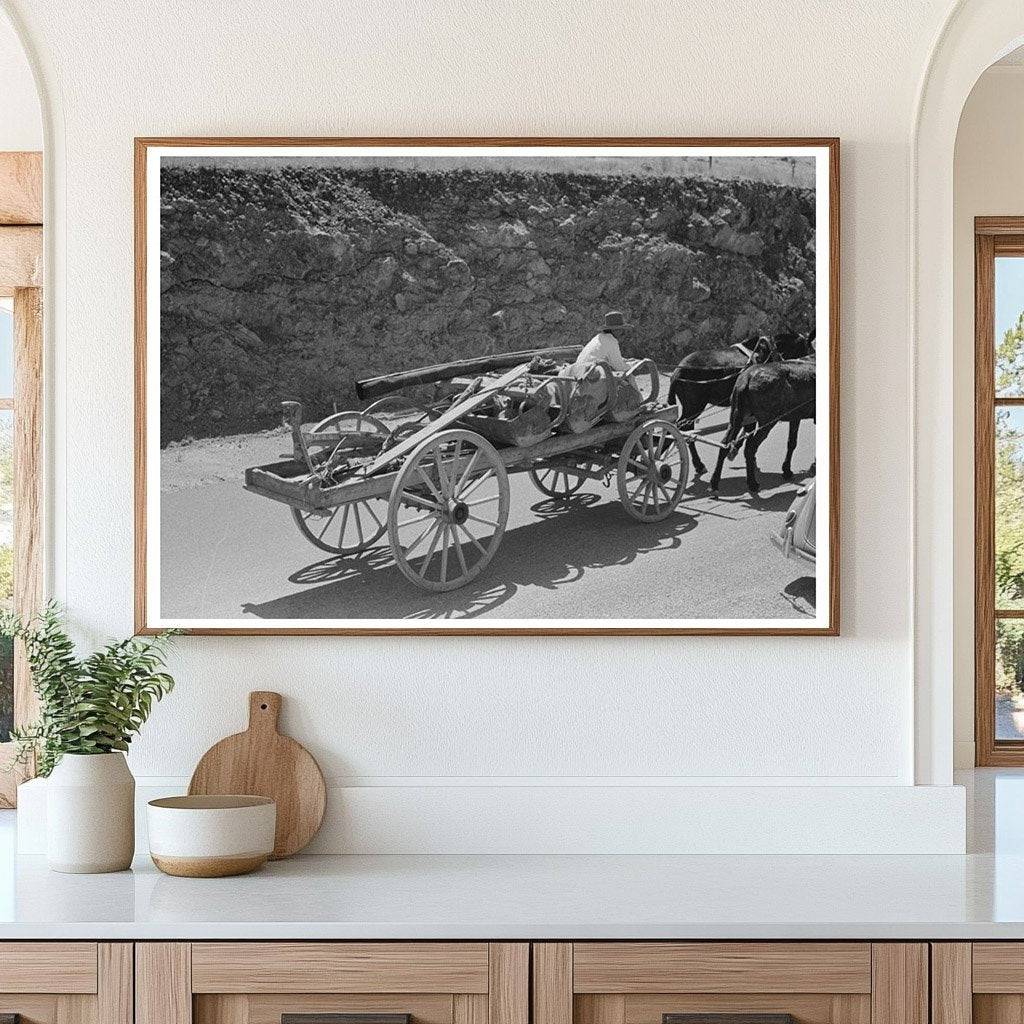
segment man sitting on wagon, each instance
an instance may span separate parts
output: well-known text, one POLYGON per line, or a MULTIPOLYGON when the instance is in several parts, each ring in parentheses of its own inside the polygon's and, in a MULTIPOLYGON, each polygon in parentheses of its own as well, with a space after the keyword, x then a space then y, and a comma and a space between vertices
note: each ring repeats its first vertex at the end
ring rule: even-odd
POLYGON ((569 368, 569 376, 576 378, 583 378, 597 362, 605 362, 614 372, 621 373, 628 369, 628 365, 622 356, 619 341, 619 336, 632 329, 632 325, 626 322, 622 312, 618 311, 610 311, 605 314, 603 327, 584 347, 575 361, 569 368))

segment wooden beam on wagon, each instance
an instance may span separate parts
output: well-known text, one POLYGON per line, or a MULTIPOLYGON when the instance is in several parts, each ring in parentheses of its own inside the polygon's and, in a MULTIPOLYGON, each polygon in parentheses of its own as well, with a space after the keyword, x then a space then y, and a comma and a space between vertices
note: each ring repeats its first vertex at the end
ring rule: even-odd
POLYGON ((0 152, 0 225, 22 225, 35 226, 43 223, 43 192, 42 153, 23 151, 0 152))
POLYGON ((362 400, 374 398, 414 385, 425 384, 488 372, 509 369, 538 357, 555 361, 573 361, 583 348, 579 345, 572 345, 495 354, 471 358, 365 379, 355 383, 356 395, 362 400))

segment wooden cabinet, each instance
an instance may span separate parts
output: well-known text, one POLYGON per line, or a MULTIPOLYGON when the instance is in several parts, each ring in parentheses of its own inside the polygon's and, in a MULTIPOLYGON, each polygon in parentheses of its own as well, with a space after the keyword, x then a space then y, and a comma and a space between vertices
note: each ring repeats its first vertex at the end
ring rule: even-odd
POLYGON ((538 943, 533 946, 533 1024, 698 1024, 695 1018, 671 1021, 671 1015, 734 1014, 733 1024, 782 1024, 781 1015, 791 1014, 795 1024, 928 1024, 928 948, 924 943, 643 942, 607 943, 538 943))
POLYGON ((0 942, 0 1017, 12 1017, 24 1024, 132 1024, 133 946, 128 943, 61 942, 0 942))
POLYGON ((529 1024, 529 946, 525 943, 446 942, 344 943, 291 942, 275 943, 212 942, 208 943, 139 943, 136 948, 136 1024, 280 1024, 286 1015, 290 1024, 310 1024, 327 1013, 359 1015, 337 1024, 396 1024, 395 1015, 409 1015, 410 1024, 529 1024), (387 1015, 390 1020, 366 1015, 387 1015))

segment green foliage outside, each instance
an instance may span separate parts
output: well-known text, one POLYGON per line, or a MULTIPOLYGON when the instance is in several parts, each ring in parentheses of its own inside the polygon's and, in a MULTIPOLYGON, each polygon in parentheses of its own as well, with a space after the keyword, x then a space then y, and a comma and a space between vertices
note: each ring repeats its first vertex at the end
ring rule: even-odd
MULTIPOLYGON (((1024 608, 1024 431, 1021 427, 1021 420, 1006 409, 999 409, 996 416, 995 485, 995 579, 997 608, 1024 608)), ((1006 331, 996 350, 996 391, 997 395, 1020 394, 1024 375, 1024 313, 1020 314, 1015 325, 1006 331)), ((997 686, 1000 690, 1024 692, 1024 629, 1010 622, 1002 622, 997 632, 997 686)))
POLYGON ((40 719, 32 726, 11 731, 22 762, 35 752, 38 774, 48 777, 64 754, 96 754, 127 750, 131 739, 149 717, 154 703, 172 690, 175 683, 164 667, 168 642, 174 634, 170 632, 151 638, 134 637, 110 643, 83 658, 79 658, 56 605, 51 602, 39 616, 23 623, 11 611, 0 614, 0 635, 24 641, 34 689, 40 700, 40 719))
POLYGON ((0 742, 8 742, 13 726, 13 639, 6 637, 0 636, 0 742))

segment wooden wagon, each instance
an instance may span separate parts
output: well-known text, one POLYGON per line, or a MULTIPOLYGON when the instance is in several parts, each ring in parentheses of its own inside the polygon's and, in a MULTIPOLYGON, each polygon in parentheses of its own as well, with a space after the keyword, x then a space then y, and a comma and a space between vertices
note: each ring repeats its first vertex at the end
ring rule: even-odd
POLYGON ((677 407, 658 402, 659 374, 653 363, 639 359, 621 374, 599 363, 579 378, 569 368, 578 346, 513 353, 435 366, 356 383, 361 399, 377 399, 364 410, 336 412, 311 427, 304 427, 302 407, 293 402, 283 403, 293 442, 292 456, 282 461, 246 470, 245 489, 290 506, 299 530, 318 548, 341 556, 365 550, 386 535, 399 571, 417 586, 434 592, 457 589, 481 574, 497 552, 509 517, 509 474, 525 473, 539 491, 553 499, 566 499, 590 480, 615 481, 622 506, 634 520, 653 523, 670 515, 682 499, 690 475, 686 438, 676 425, 677 407), (433 384, 437 393, 419 402, 397 394, 412 387, 420 392, 433 384), (396 407, 405 411, 396 426, 386 424, 396 407))

